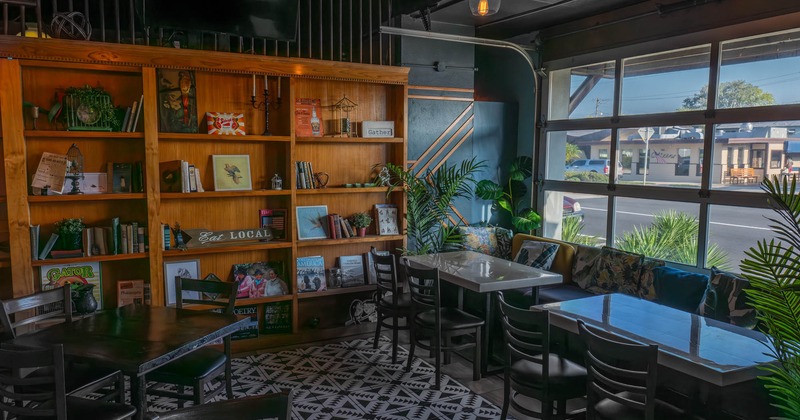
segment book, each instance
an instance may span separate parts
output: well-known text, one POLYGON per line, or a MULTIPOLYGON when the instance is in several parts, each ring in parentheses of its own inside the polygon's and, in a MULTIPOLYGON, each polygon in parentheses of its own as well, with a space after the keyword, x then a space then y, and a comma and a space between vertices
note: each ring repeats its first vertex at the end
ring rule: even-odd
POLYGON ((351 224, 349 220, 350 219, 344 218, 342 219, 343 225, 343 227, 346 228, 347 232, 347 237, 353 237, 357 236, 354 229, 351 224))
POLYGON ((94 241, 93 236, 93 230, 91 227, 83 228, 82 235, 82 242, 84 255, 88 257, 93 255, 92 250, 94 241))
POLYGON ((190 192, 189 169, 189 163, 186 161, 181 161, 181 177, 182 181, 181 188, 181 192, 186 193, 190 192))
POLYGON ((302 98, 296 98, 295 103, 295 128, 297 137, 319 137, 324 135, 324 131, 321 122, 321 103, 320 99, 302 98))
POLYGON ((132 132, 133 120, 134 122, 136 110, 138 109, 138 104, 139 102, 135 100, 132 105, 131 112, 131 116, 129 119, 124 131, 128 132, 132 132))
POLYGON ((85 256, 82 249, 76 249, 74 250, 54 250, 50 251, 50 255, 52 259, 67 258, 77 258, 85 256))
POLYGON ((335 220, 336 214, 328 214, 326 218, 327 219, 328 229, 328 237, 331 239, 337 239, 337 232, 335 224, 335 220))
POLYGON ((110 233, 110 240, 108 244, 108 248, 109 255, 116 255, 121 253, 121 232, 119 216, 111 218, 110 233))
POLYGON ((161 193, 170 192, 182 192, 182 188, 183 184, 181 166, 181 160, 172 160, 172 161, 159 162, 159 177, 160 191, 161 193))
POLYGON ((301 293, 323 291, 327 289, 325 273, 324 256, 310 256, 308 257, 298 257, 296 261, 297 263, 297 290, 301 293))
POLYGON ((130 224, 120 224, 120 239, 121 245, 120 252, 123 254, 127 254, 131 253, 129 244, 130 228, 130 224))
POLYGON ((189 188, 189 192, 197 192, 197 186, 196 175, 195 173, 196 169, 194 165, 188 165, 188 170, 189 188))
POLYGON ((376 228, 378 235, 398 235, 399 231, 397 219, 398 215, 398 210, 396 205, 392 204, 375 204, 374 209, 376 225, 376 228))
POLYGON ((162 228, 163 232, 162 237, 162 249, 165 250, 170 250, 171 248, 171 230, 168 224, 162 224, 162 228))
POLYGON ((127 107, 125 113, 121 126, 120 131, 124 132, 127 131, 128 122, 131 116, 131 107, 127 107))
POLYGON ((145 230, 145 226, 139 226, 138 229, 137 234, 138 246, 138 250, 135 249, 132 253, 142 253, 146 252, 147 248, 147 244, 145 230))
POLYGON ((30 228, 31 253, 32 260, 38 260, 39 254, 39 243, 40 225, 31 225, 30 228))
POLYGON ((268 302, 263 305, 264 313, 263 327, 262 328, 261 333, 267 335, 271 334, 292 333, 292 301, 279 301, 277 302, 268 302))
POLYGON ((105 232, 102 227, 96 226, 92 228, 93 230, 94 244, 92 250, 93 255, 108 255, 107 246, 105 232))
POLYGON ((143 176, 143 166, 141 161, 134 162, 132 167, 131 182, 131 192, 140 193, 144 191, 143 176))
POLYGON ((44 265, 40 267, 40 272, 41 290, 45 291, 60 287, 70 283, 91 284, 95 285, 92 292, 98 304, 98 310, 103 309, 101 265, 99 261, 90 262, 44 265))
POLYGON ((131 163, 126 163, 108 162, 108 186, 107 191, 114 193, 131 193, 132 171, 132 167, 131 163))
POLYGON ((233 313, 235 315, 240 319, 248 319, 248 321, 241 326, 239 330, 231 334, 231 341, 255 338, 257 338, 259 334, 258 311, 258 305, 242 305, 234 308, 233 313))
POLYGON ((284 262, 280 261, 233 264, 233 275, 234 281, 239 280, 239 285, 236 299, 257 298, 271 296, 278 296, 290 294, 285 278, 284 262))
POLYGON ((58 234, 54 233, 52 233, 50 237, 40 253, 38 259, 42 260, 46 259, 48 255, 51 251, 55 245, 56 242, 58 238, 58 234))
POLYGON ((278 239, 286 239, 286 219, 287 209, 259 209, 260 225, 263 228, 270 228, 271 232, 273 236, 273 240, 278 239))
POLYGON ((195 167, 195 179, 197 188, 197 192, 205 192, 204 188, 202 184, 202 180, 201 175, 199 170, 200 169, 195 167))
POLYGON ((136 108, 135 117, 131 126, 130 132, 134 132, 137 131, 137 127, 140 116, 143 106, 143 96, 142 94, 139 101, 138 106, 134 107, 136 108))
POLYGON ((341 287, 350 287, 364 285, 365 283, 364 268, 364 261, 362 255, 353 255, 351 256, 342 256, 338 257, 338 265, 341 271, 342 279, 341 287))
POLYGON ((117 280, 117 307, 120 307, 131 304, 144 304, 144 280, 117 280))
MULTIPOLYGON (((364 259, 366 268, 366 272, 365 270, 367 284, 377 284, 377 273, 374 264, 374 259, 371 251, 363 254, 364 259)), ((388 251, 375 251, 379 255, 388 255, 391 253, 388 251)))

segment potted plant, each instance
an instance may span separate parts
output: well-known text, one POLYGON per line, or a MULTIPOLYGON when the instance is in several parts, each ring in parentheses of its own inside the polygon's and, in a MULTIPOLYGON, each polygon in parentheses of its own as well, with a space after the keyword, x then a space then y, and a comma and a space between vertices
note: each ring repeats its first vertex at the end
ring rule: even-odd
POLYGON ((81 249, 81 245, 82 233, 85 227, 81 218, 65 218, 55 223, 60 245, 60 249, 67 250, 81 249))
POLYGON ((510 214, 512 228, 515 233, 527 233, 541 226, 541 217, 533 209, 523 206, 522 199, 527 193, 527 185, 524 181, 532 176, 532 159, 527 156, 518 156, 512 163, 509 170, 509 177, 504 187, 491 180, 480 180, 475 189, 475 195, 482 199, 494 201, 494 209, 502 209, 510 214))
POLYGON ((364 212, 359 212, 351 216, 351 222, 354 227, 358 229, 357 234, 362 237, 366 236, 366 228, 372 223, 373 219, 368 213, 364 212))

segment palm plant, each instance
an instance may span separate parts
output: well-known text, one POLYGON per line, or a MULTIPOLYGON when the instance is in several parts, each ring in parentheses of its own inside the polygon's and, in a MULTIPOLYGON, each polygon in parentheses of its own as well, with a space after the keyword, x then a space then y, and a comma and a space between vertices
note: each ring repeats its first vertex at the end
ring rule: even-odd
POLYGON ((600 243, 600 239, 596 236, 581 234, 585 226, 583 221, 576 217, 567 217, 562 220, 562 225, 561 240, 572 243, 591 246, 596 246, 600 243))
POLYGON ((504 187, 491 180, 480 180, 475 189, 475 195, 482 199, 494 201, 494 206, 510 213, 512 229, 516 233, 522 232, 527 233, 541 226, 541 216, 529 207, 523 207, 522 199, 528 191, 524 181, 532 176, 532 158, 528 156, 518 156, 512 163, 509 169, 509 178, 504 187))
POLYGON ((462 161, 460 165, 444 165, 435 171, 429 169, 421 176, 413 170, 389 163, 386 165, 392 175, 389 192, 396 188, 404 188, 407 194, 406 232, 409 243, 407 248, 402 249, 403 254, 420 254, 435 253, 450 247, 454 247, 460 244, 461 237, 458 230, 460 219, 454 215, 453 201, 458 198, 471 198, 475 182, 474 174, 485 166, 483 161, 477 162, 474 158, 462 161))
POLYGON ((747 257, 740 264, 741 271, 751 284, 746 292, 750 302, 757 311, 759 319, 767 336, 769 350, 775 357, 778 363, 765 365, 761 368, 772 375, 762 378, 773 400, 773 405, 780 410, 785 418, 800 419, 800 195, 797 191, 796 177, 780 181, 776 178, 763 180, 761 187, 767 194, 769 203, 779 217, 767 219, 772 223, 770 227, 776 235, 777 240, 762 240, 755 246, 744 252, 747 257))

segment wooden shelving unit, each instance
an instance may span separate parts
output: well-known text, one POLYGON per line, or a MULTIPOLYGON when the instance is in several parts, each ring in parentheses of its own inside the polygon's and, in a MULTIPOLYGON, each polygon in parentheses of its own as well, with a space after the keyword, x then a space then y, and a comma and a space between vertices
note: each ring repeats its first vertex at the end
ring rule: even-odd
POLYGON ((40 289, 39 267, 44 265, 101 262, 105 306, 114 307, 117 280, 142 279, 150 283, 153 305, 165 305, 164 263, 198 260, 202 277, 211 272, 226 281, 232 280, 233 265, 254 262, 282 262, 288 295, 240 299, 238 306, 257 305, 259 322, 264 322, 265 308, 276 304, 290 305, 292 334, 267 335, 233 343, 237 351, 365 332, 371 325, 347 326, 351 305, 370 297, 376 286, 369 285, 298 294, 296 261, 297 257, 323 256, 326 270, 336 265, 338 256, 365 254, 373 246, 380 250, 394 250, 405 245, 404 235, 378 236, 372 226, 367 237, 298 241, 296 213, 297 206, 326 205, 329 212, 346 217, 357 212, 372 212, 373 204, 397 204, 402 228, 406 193, 383 186, 347 188, 343 184, 364 182, 371 178, 374 165, 390 162, 403 167, 406 163, 408 70, 404 68, 211 52, 58 40, 0 37, 0 53, 9 58, 0 61, 0 114, 4 177, 0 192, 0 239, 10 241, 10 253, 0 253, 0 297, 22 296, 40 289), (30 180, 44 151, 64 154, 73 142, 83 152, 85 172, 106 172, 107 162, 141 162, 144 170, 144 193, 53 196, 34 196, 29 193, 30 180), (49 236, 56 221, 66 217, 82 217, 89 226, 106 226, 111 217, 119 217, 122 223, 136 221, 146 226, 149 252, 62 259, 31 260, 30 225, 41 225, 40 242, 49 236), (104 88, 117 106, 125 107, 145 96, 138 132, 68 131, 41 118, 38 130, 32 130, 32 121, 20 105, 24 101, 48 108, 56 90, 88 84, 104 88), (165 54, 170 54, 169 69, 192 69, 195 78, 198 122, 210 111, 244 113, 248 136, 221 136, 198 133, 166 133, 159 130, 159 70, 165 54), (394 121, 396 138, 295 137, 295 100, 303 97, 321 100, 323 122, 336 120, 329 106, 346 96, 359 104, 359 120, 394 121), (233 230, 259 227, 259 209, 286 209, 285 239, 181 250, 162 250, 162 224, 180 224, 183 229, 233 230), (249 155, 252 191, 214 191, 213 155, 249 155), (161 193, 159 185, 159 162, 183 159, 197 166, 206 193, 161 193), (282 106, 269 112, 271 136, 260 135, 265 128, 264 113, 251 108, 252 74, 257 74, 258 90, 264 89, 264 75, 268 75, 269 91, 283 91, 282 106), (311 190, 296 189, 295 161, 310 161, 316 171, 327 172, 334 187, 311 190), (270 190, 269 181, 275 173, 283 179, 283 190, 270 190))

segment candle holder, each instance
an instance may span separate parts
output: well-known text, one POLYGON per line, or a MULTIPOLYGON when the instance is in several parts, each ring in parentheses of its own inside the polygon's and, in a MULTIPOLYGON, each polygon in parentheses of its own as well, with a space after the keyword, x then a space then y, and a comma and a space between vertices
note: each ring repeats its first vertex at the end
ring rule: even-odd
MULTIPOLYGON (((265 87, 263 91, 263 100, 258 101, 255 95, 251 96, 251 104, 254 109, 263 110, 265 118, 265 128, 262 135, 266 136, 270 136, 272 135, 269 128, 269 112, 270 104, 276 110, 281 108, 281 98, 279 97, 272 101, 271 102, 267 83, 267 79, 265 76, 265 87)), ((255 81, 254 83, 254 93, 255 91, 255 81)))

